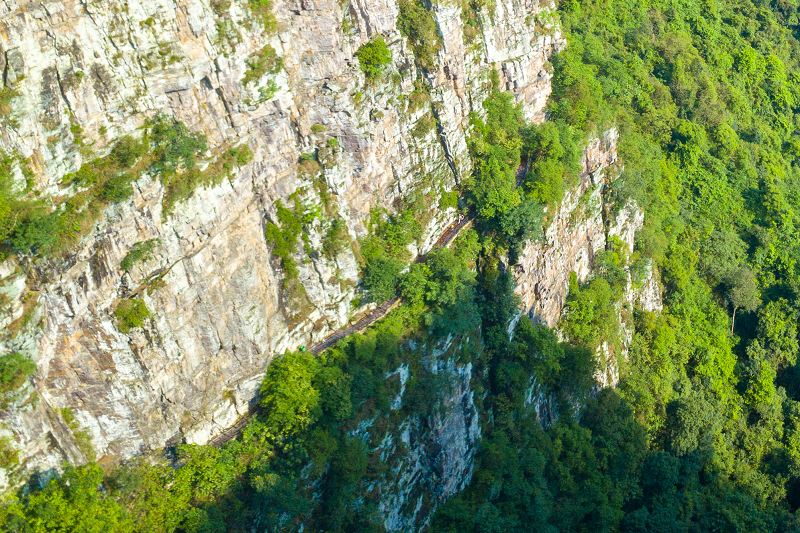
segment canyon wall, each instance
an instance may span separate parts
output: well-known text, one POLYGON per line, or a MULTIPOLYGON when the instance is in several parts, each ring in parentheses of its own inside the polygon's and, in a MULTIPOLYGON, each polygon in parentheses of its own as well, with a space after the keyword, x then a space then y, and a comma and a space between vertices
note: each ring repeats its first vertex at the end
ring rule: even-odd
MULTIPOLYGON (((166 214, 163 181, 143 171, 130 200, 108 207, 86 236, 62 258, 11 257, 0 263, 0 293, 8 303, 0 308, 0 353, 19 352, 34 359, 38 369, 13 403, 0 412, 0 432, 20 454, 20 467, 0 473, 0 485, 14 485, 33 472, 48 474, 67 462, 81 463, 93 457, 108 465, 179 442, 207 443, 246 414, 272 357, 321 340, 367 309, 358 303, 358 239, 366 234, 373 209, 398 211, 412 198, 422 198, 424 232, 412 251, 424 254, 457 216, 455 208, 439 208, 439 199, 472 170, 466 143, 470 113, 479 113, 493 83, 515 95, 529 120, 542 121, 550 87, 549 57, 566 44, 551 22, 553 5, 532 0, 497 0, 491 11, 465 12, 459 4, 442 3, 431 6, 442 44, 432 71, 418 69, 410 45, 397 28, 398 4, 393 0, 274 2, 275 31, 266 32, 242 1, 156 0, 140 3, 70 1, 5 3, 0 8, 0 69, 5 87, 13 91, 10 119, 0 122, 0 149, 27 162, 35 188, 54 198, 76 193, 61 178, 106 151, 123 135, 140 136, 146 121, 158 113, 172 115, 208 138, 207 162, 231 146, 248 145, 254 158, 218 184, 200 189, 166 214), (295 256, 297 279, 290 279, 263 234, 266 224, 277 221, 278 206, 298 201, 316 213, 295 256), (392 52, 392 64, 378 81, 367 82, 353 54, 375 35, 383 35, 392 52), (151 312, 143 327, 121 332, 113 309, 131 295, 142 298, 151 312), (334 254, 323 253, 323 240, 334 219, 344 222, 347 243, 334 254), (151 256, 126 271, 120 264, 138 242, 155 241, 151 256), (253 62, 270 46, 280 63, 253 79, 253 62)), ((364 493, 377 499, 387 529, 396 531, 423 528, 437 505, 469 484, 481 433, 472 365, 459 356, 464 338, 449 338, 419 348, 424 367, 442 383, 428 413, 411 413, 404 395, 410 370, 405 365, 385 377, 398 383, 387 421, 366 420, 357 432, 385 464, 387 470, 364 493)), ((527 245, 514 269, 523 309, 549 325, 556 325, 563 309, 570 271, 586 280, 595 256, 615 234, 630 246, 644 216, 633 203, 612 212, 604 193, 616 170, 616 131, 610 131, 588 145, 579 182, 552 216, 543 240, 527 245)), ((650 276, 643 290, 631 286, 627 300, 658 300, 658 283, 650 276)), ((531 394, 535 412, 543 421, 556 416, 542 391, 531 394)))
POLYGON ((425 236, 417 245, 423 252, 455 217, 455 209, 437 209, 439 197, 470 171, 466 140, 469 113, 479 112, 496 70, 501 88, 513 91, 530 119, 541 120, 550 88, 549 57, 564 44, 549 15, 553 4, 527 0, 497 0, 491 12, 476 13, 480 31, 468 33, 459 4, 432 7, 442 45, 431 73, 417 69, 408 43, 397 29, 398 4, 393 0, 313 0, 273 2, 276 30, 267 33, 243 2, 193 0, 8 2, 0 6, 0 68, 5 88, 11 91, 9 119, 2 122, 1 148, 27 162, 36 189, 55 198, 73 193, 60 178, 108 149, 122 135, 138 136, 145 121, 157 113, 171 114, 208 138, 208 161, 227 147, 249 145, 254 159, 216 186, 202 188, 168 215, 163 210, 164 185, 145 171, 135 183, 133 199, 107 208, 88 234, 66 256, 54 259, 8 258, 0 267, 0 290, 5 296, 0 351, 18 351, 35 359, 38 369, 15 403, 0 414, 0 430, 20 453, 21 469, 3 473, 4 485, 35 471, 48 472, 66 461, 81 463, 93 455, 107 464, 180 441, 205 443, 245 414, 271 357, 322 338, 361 311, 354 303, 358 276, 356 240, 365 233, 372 208, 397 209, 414 192, 428 201, 425 236), (316 206, 331 198, 326 214, 315 219, 297 259, 297 281, 287 289, 286 275, 264 238, 265 223, 276 220, 277 202, 291 203, 290 196, 316 206), (378 33, 385 37, 394 58, 380 81, 367 83, 353 54, 378 33), (122 333, 112 313, 117 304, 132 294, 142 298, 152 314, 143 327, 122 333), (320 252, 322 238, 334 216, 344 221, 350 245, 331 258, 320 252), (158 239, 151 257, 126 272, 119 265, 136 243, 158 239), (279 68, 253 74, 252 62, 270 45, 280 59, 279 68), (303 164, 315 153, 318 165, 303 164))
MULTIPOLYGON (((618 239, 624 246, 629 258, 633 252, 636 233, 643 227, 645 213, 631 200, 620 207, 610 198, 609 187, 621 171, 617 156, 618 130, 610 129, 588 143, 581 161, 582 168, 577 186, 568 191, 558 208, 549 218, 549 222, 542 239, 529 242, 524 248, 514 269, 516 294, 520 297, 522 309, 534 320, 550 327, 557 327, 567 300, 570 276, 573 272, 580 283, 590 278, 596 255, 607 248, 611 239, 618 239)), ((643 279, 633 279, 629 263, 627 268, 627 283, 622 301, 618 304, 623 345, 615 348, 604 342, 598 351, 598 368, 595 378, 599 386, 616 386, 619 380, 619 358, 625 359, 633 334, 632 313, 635 306, 648 311, 659 311, 662 306, 660 285, 652 265, 645 265, 643 279)), ((545 393, 534 386, 531 394, 540 398, 540 402, 534 402, 536 413, 551 413, 545 393)), ((549 414, 544 419, 553 417, 549 414)))

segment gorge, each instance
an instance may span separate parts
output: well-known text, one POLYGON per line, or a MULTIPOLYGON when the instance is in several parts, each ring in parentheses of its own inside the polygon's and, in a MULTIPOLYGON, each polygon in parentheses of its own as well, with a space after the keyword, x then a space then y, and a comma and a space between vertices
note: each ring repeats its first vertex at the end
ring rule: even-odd
POLYGON ((712 530, 785 531, 798 529, 800 465, 797 269, 800 150, 796 138, 800 101, 798 7, 794 2, 707 0, 469 0, 146 0, 7 0, 0 8, 0 356, 0 525, 11 531, 345 531, 712 530))

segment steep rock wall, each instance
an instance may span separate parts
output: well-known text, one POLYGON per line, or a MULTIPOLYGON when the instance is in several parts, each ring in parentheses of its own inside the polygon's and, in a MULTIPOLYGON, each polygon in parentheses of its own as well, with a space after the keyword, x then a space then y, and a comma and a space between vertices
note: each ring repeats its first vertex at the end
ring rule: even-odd
POLYGON ((461 7, 439 4, 433 9, 443 44, 434 73, 417 70, 407 43, 396 28, 398 5, 392 0, 274 2, 277 31, 268 36, 239 1, 220 13, 213 9, 223 3, 198 0, 11 2, 0 5, 0 66, 5 84, 20 94, 11 101, 14 126, 2 126, 2 148, 28 159, 39 188, 55 196, 63 193, 59 178, 125 134, 137 134, 144 121, 158 111, 172 114, 209 138, 210 156, 229 145, 248 144, 255 159, 218 186, 199 190, 170 216, 162 215, 162 182, 145 174, 136 182, 133 200, 108 208, 97 225, 66 258, 42 262, 8 260, 2 267, 2 291, 10 297, 1 349, 22 351, 36 359, 38 370, 19 401, 1 415, 2 433, 12 437, 26 471, 55 469, 64 461, 83 462, 92 449, 100 459, 112 462, 177 441, 206 442, 245 412, 271 357, 324 336, 350 319, 358 272, 354 251, 348 250, 331 259, 318 252, 324 225, 318 220, 309 236, 311 253, 297 256, 304 298, 290 298, 282 287, 283 273, 262 236, 265 221, 275 219, 275 204, 299 190, 308 203, 321 202, 317 186, 300 168, 300 156, 338 138, 338 147, 329 150, 320 175, 352 240, 363 235, 373 206, 395 208, 411 190, 420 190, 433 202, 421 251, 430 246, 455 213, 435 209, 435 198, 470 170, 465 138, 469 112, 480 112, 492 68, 500 72, 502 85, 515 93, 530 118, 541 119, 549 88, 548 57, 564 43, 543 15, 553 6, 530 0, 498 0, 492 13, 479 13, 481 33, 466 43, 461 7), (353 54, 359 46, 380 32, 393 50, 393 66, 380 83, 367 86, 353 54), (142 296, 154 315, 143 328, 123 335, 111 315, 117 301, 134 293, 142 296), (250 57, 268 44, 276 50, 284 67, 249 84, 243 83, 250 57), (125 274, 119 264, 136 242, 159 238, 153 258, 125 274), (407 103, 417 81, 430 93, 430 105, 415 107, 407 103), (437 119, 432 130, 418 127, 429 114, 437 119), (141 291, 155 276, 164 282, 141 291))
MULTIPOLYGON (((598 138, 591 140, 582 158, 582 169, 577 187, 567 192, 559 207, 552 216, 541 240, 529 242, 521 253, 515 268, 516 292, 520 297, 523 309, 536 319, 551 327, 555 326, 560 318, 566 299, 570 273, 575 272, 580 282, 586 280, 589 275, 596 254, 606 247, 607 231, 603 220, 604 200, 603 195, 605 184, 617 160, 617 130, 609 130, 598 138)), ((636 227, 628 230, 629 222, 638 223, 640 213, 634 213, 633 221, 629 220, 629 209, 624 209, 619 227, 615 229, 631 248, 636 227)))
MULTIPOLYGON (((632 200, 616 209, 605 195, 608 186, 619 174, 617 155, 618 131, 612 128, 599 137, 590 141, 582 157, 582 169, 577 186, 568 192, 557 210, 550 218, 550 222, 541 240, 529 242, 523 250, 515 267, 516 291, 521 300, 522 310, 532 318, 551 327, 556 327, 562 315, 567 298, 570 274, 574 272, 579 282, 585 282, 590 276, 596 255, 607 247, 610 238, 616 237, 624 243, 629 253, 633 252, 635 236, 644 223, 644 213, 632 200)), ((628 268, 626 289, 618 310, 622 329, 622 346, 616 351, 605 342, 597 351, 598 367, 595 378, 599 387, 616 386, 619 380, 619 357, 625 358, 633 335, 633 327, 630 320, 633 305, 648 311, 661 310, 661 291, 656 272, 649 265, 643 281, 635 283, 628 268)), ((528 402, 543 422, 548 423, 557 417, 552 399, 547 391, 534 381, 530 390, 528 402)))
POLYGON ((474 368, 472 363, 462 359, 475 359, 476 344, 463 337, 455 338, 451 336, 432 345, 418 347, 423 355, 423 365, 439 386, 426 392, 423 407, 409 399, 409 380, 413 378, 408 365, 404 365, 386 377, 398 381, 398 390, 391 403, 388 419, 400 415, 394 423, 381 423, 371 420, 365 424, 363 435, 371 434, 377 444, 371 448, 386 466, 384 474, 364 488, 364 493, 375 497, 387 531, 417 531, 425 528, 439 504, 465 488, 471 480, 481 432, 475 394, 472 383, 474 368), (377 430, 378 426, 388 428, 383 431, 377 430))

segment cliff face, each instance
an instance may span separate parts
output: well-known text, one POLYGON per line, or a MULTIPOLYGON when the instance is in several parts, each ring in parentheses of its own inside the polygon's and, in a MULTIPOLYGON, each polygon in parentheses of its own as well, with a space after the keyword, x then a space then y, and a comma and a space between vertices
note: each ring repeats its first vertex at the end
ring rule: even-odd
POLYGON ((129 2, 28 2, 11 0, 0 7, 0 62, 4 83, 19 95, 10 100, 14 125, 2 127, 2 149, 27 159, 38 188, 55 197, 66 193, 59 179, 127 134, 138 135, 143 122, 158 111, 173 115, 209 139, 209 159, 228 146, 248 144, 255 158, 219 185, 198 190, 169 216, 162 213, 163 184, 145 173, 136 181, 133 199, 107 209, 93 229, 67 257, 50 261, 7 260, 0 270, 0 283, 9 303, 0 322, 6 329, 0 349, 20 351, 34 358, 39 368, 18 403, 2 414, 1 432, 11 436, 26 471, 46 471, 66 461, 83 462, 92 451, 102 460, 114 461, 182 440, 204 443, 245 413, 271 357, 326 336, 359 311, 352 306, 358 275, 353 242, 364 233, 372 207, 397 209, 412 192, 420 192, 430 205, 421 251, 426 250, 454 217, 454 211, 436 209, 438 198, 469 171, 465 134, 469 112, 480 112, 493 68, 500 73, 501 87, 514 92, 529 118, 541 119, 549 90, 548 57, 564 43, 547 21, 552 5, 529 0, 497 0, 493 12, 477 13, 480 31, 465 39, 467 14, 456 4, 433 7, 442 43, 434 73, 422 74, 397 26, 398 5, 393 1, 275 1, 276 32, 267 35, 243 3, 196 0, 129 2), (264 238, 264 223, 276 220, 276 201, 287 203, 294 192, 308 205, 329 204, 311 224, 304 252, 297 254, 299 289, 287 290, 285 275, 264 238), (367 84, 353 55, 359 46, 381 33, 392 51, 392 65, 379 83, 367 84), (112 314, 118 301, 135 294, 143 299, 153 314, 143 328, 122 334, 112 314), (333 217, 343 219, 350 244, 332 258, 320 253, 322 239, 333 217), (120 264, 136 242, 158 239, 151 258, 124 272, 120 264), (280 58, 280 68, 252 75, 252 61, 269 44, 280 58), (303 165, 302 154, 317 151, 319 167, 303 165), (421 86, 427 94, 420 103, 412 94, 421 86))
MULTIPOLYGON (((439 504, 468 485, 471 479, 481 433, 475 383, 486 379, 475 371, 471 363, 459 362, 479 359, 480 344, 450 337, 432 346, 419 346, 425 368, 439 378, 438 386, 425 395, 430 412, 418 405, 400 412, 406 415, 389 422, 381 418, 365 421, 362 434, 386 465, 386 472, 381 479, 364 488, 364 493, 377 497, 387 531, 419 530, 426 524, 439 504)), ((616 236, 632 250, 636 231, 642 227, 644 213, 632 203, 615 210, 604 194, 609 183, 617 174, 617 131, 611 130, 590 142, 583 155, 583 168, 578 185, 568 192, 560 207, 551 218, 543 239, 527 245, 514 268, 517 292, 524 312, 552 327, 557 326, 566 300, 570 273, 574 271, 582 282, 589 278, 596 255, 616 236)), ((651 272, 643 282, 634 283, 630 275, 625 296, 620 304, 620 315, 624 319, 633 305, 649 310, 660 309, 660 287, 651 272)), ((534 375, 526 402, 531 408, 531 414, 547 427, 558 418, 557 402, 552 391, 538 383, 534 375)), ((598 350, 598 371, 596 377, 598 387, 617 385, 619 371, 617 356, 607 345, 598 350)), ((409 380, 409 369, 404 365, 386 378, 398 382, 398 392, 392 402, 392 412, 407 405, 406 384, 409 380)), ((623 319, 623 352, 632 339, 632 325, 623 319)))
MULTIPOLYGON (((610 239, 617 238, 625 245, 628 254, 633 253, 635 236, 644 223, 644 213, 632 200, 622 206, 614 206, 606 194, 610 183, 618 176, 617 148, 618 132, 613 129, 590 141, 582 157, 582 168, 578 185, 568 192, 557 210, 551 218, 542 240, 527 243, 515 268, 516 292, 520 298, 523 310, 532 318, 551 327, 557 327, 567 299, 570 274, 574 272, 579 282, 585 282, 590 276, 596 255, 607 247, 610 239)), ((618 310, 622 329, 622 345, 616 354, 608 344, 603 344, 598 351, 598 370, 595 378, 599 387, 616 386, 619 380, 619 356, 624 359, 633 336, 632 309, 635 305, 647 311, 659 311, 662 306, 660 285, 652 268, 648 266, 643 280, 634 280, 628 267, 626 289, 618 310)), ((535 383, 531 388, 530 401, 541 420, 547 421, 556 416, 548 394, 535 383)))
POLYGON ((570 273, 574 272, 580 281, 585 281, 590 274, 595 256, 605 248, 609 236, 614 235, 621 238, 632 251, 635 233, 641 226, 644 214, 634 205, 628 205, 618 212, 613 227, 604 221, 604 214, 610 207, 604 197, 607 183, 614 178, 616 171, 618 134, 616 130, 610 130, 589 142, 582 159, 582 169, 577 186, 568 192, 557 210, 551 217, 543 239, 528 243, 520 255, 518 263, 515 268, 516 290, 521 299, 522 307, 535 319, 553 328, 558 323, 566 300, 570 273))
POLYGON ((467 486, 471 480, 481 432, 476 394, 473 387, 473 364, 458 361, 462 358, 476 358, 476 343, 467 339, 450 337, 440 340, 433 346, 419 346, 424 370, 436 387, 428 387, 422 392, 409 392, 410 382, 414 378, 408 365, 403 365, 386 378, 397 382, 397 392, 392 400, 389 414, 365 421, 362 434, 386 466, 384 473, 375 481, 363 488, 363 493, 376 498, 387 531, 419 531, 428 523, 438 505, 467 486))

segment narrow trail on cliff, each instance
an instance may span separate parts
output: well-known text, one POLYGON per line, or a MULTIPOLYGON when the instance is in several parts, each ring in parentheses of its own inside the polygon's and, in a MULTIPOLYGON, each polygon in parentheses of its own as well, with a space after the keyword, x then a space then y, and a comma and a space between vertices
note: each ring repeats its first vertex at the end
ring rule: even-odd
MULTIPOLYGON (((384 302, 364 315, 356 321, 334 332, 319 342, 311 346, 309 351, 316 355, 331 347, 343 338, 366 329, 385 316, 401 303, 401 298, 398 296, 384 302)), ((462 231, 471 225, 475 217, 467 215, 448 226, 431 249, 431 251, 449 246, 462 231)), ((244 427, 251 416, 255 413, 257 409, 253 409, 242 417, 232 426, 219 435, 210 440, 209 445, 220 446, 236 437, 244 427)), ((415 262, 420 263, 426 260, 428 254, 418 255, 415 262)))

